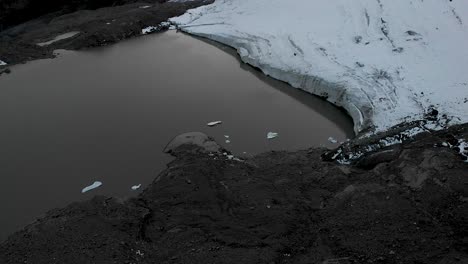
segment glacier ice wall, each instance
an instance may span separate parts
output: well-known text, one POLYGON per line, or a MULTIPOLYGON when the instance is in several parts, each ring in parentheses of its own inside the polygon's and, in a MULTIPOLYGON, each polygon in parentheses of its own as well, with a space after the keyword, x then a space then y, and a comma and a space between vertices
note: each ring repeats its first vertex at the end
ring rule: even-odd
POLYGON ((190 10, 182 16, 170 19, 183 31, 217 41, 235 48, 243 61, 261 69, 265 74, 288 83, 295 87, 323 97, 346 110, 354 120, 356 133, 368 130, 382 131, 401 122, 421 119, 429 108, 436 108, 441 115, 446 115, 455 123, 468 122, 468 47, 468 1, 428 0, 374 0, 333 0, 217 0, 213 4, 190 10))

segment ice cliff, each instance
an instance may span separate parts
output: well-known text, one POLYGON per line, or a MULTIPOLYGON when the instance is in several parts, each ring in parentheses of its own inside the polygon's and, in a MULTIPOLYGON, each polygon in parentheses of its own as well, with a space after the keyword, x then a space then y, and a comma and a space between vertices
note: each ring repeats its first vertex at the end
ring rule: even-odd
POLYGON ((446 114, 452 123, 468 122, 468 1, 458 0, 286 0, 217 0, 213 4, 190 10, 182 16, 170 20, 183 31, 215 40, 235 48, 243 61, 261 69, 265 74, 322 97, 346 110, 353 117, 356 132, 367 130, 381 131, 402 122, 421 119, 430 108, 438 109, 439 116, 446 114))

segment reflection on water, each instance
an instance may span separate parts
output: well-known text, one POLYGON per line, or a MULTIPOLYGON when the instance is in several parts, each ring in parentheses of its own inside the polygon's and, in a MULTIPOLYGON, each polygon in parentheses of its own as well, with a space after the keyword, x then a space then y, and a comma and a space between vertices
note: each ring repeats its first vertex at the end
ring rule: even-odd
POLYGON ((123 42, 112 46, 80 52, 67 52, 55 60, 41 60, 13 67, 12 74, 0 76, 0 183, 1 241, 8 234, 30 222, 49 209, 66 205, 72 201, 86 199, 97 194, 125 197, 136 194, 130 187, 143 183, 141 189, 152 180, 171 158, 161 152, 164 147, 175 135, 190 131, 199 131, 209 134, 235 153, 254 153, 283 149, 292 150, 322 145, 331 146, 327 140, 331 135, 341 141, 354 134, 351 119, 332 105, 278 81, 269 79, 259 72, 241 63, 229 49, 213 45, 180 33, 168 32, 123 42), (101 181, 103 186, 81 195, 81 189, 95 181, 101 181), (269 131, 279 133, 279 137, 268 141, 266 136, 269 131), (205 124, 218 120, 224 121, 221 125, 210 128, 205 124), (224 135, 229 135, 230 143, 226 145, 224 135))

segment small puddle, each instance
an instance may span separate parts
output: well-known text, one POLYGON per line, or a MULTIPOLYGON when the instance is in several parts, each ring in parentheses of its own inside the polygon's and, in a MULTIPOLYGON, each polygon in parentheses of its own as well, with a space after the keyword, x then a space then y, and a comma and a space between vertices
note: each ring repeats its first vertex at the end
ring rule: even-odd
POLYGON ((353 136, 353 125, 351 119, 337 108, 323 100, 265 76, 260 72, 240 62, 232 49, 171 31, 122 42, 115 45, 78 52, 65 52, 56 59, 40 60, 12 67, 11 74, 0 76, 0 185, 4 187, 0 193, 0 226, 0 241, 51 208, 64 206, 73 201, 88 199, 97 194, 124 197, 135 195, 153 180, 172 158, 162 152, 167 143, 176 135, 191 131, 200 131, 212 136, 236 155, 253 154, 271 150, 294 150, 317 146, 334 147, 328 137, 341 141, 353 136), (82 189, 97 181, 103 185, 82 194, 82 189), (223 122, 211 128, 206 124, 218 120, 223 122), (277 137, 267 139, 268 132, 278 133, 277 137))
POLYGON ((70 38, 80 33, 79 31, 72 31, 74 32, 70 32, 56 36, 55 38, 46 42, 37 43, 36 45, 41 46, 46 46, 58 41, 65 39, 70 38))

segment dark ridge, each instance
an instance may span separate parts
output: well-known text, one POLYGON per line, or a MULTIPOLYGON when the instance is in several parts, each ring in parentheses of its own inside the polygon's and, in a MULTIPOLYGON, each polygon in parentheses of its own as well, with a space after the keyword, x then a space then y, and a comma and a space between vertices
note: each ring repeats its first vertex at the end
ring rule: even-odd
MULTIPOLYGON (((56 12, 63 14, 74 12, 78 10, 88 9, 92 10, 109 6, 115 6, 138 2, 138 0, 50 0, 46 1, 28 0, 0 0, 0 32, 8 28, 49 13, 56 12)), ((151 0, 151 2, 155 2, 162 3, 168 0, 151 0)))

